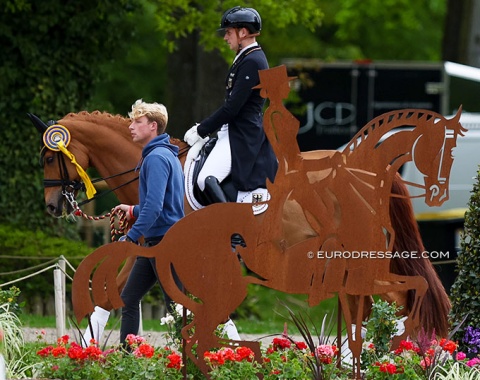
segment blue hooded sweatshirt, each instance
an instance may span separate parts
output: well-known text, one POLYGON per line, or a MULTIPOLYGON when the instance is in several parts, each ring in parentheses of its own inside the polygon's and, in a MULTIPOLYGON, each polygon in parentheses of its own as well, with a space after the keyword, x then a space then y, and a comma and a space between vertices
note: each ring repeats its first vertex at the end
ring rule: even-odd
POLYGON ((138 241, 142 235, 145 239, 162 237, 172 225, 184 216, 184 182, 183 171, 178 156, 178 147, 170 143, 170 136, 165 133, 151 140, 143 149, 139 180, 139 205, 135 206, 134 213, 136 220, 127 235, 134 241, 138 241))

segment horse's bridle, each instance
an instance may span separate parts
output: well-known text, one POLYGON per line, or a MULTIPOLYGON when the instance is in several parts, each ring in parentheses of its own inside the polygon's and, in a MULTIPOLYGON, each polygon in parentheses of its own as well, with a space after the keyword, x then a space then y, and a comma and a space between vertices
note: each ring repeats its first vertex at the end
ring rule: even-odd
MULTIPOLYGON (((62 190, 62 194, 72 207, 75 210, 81 206, 110 193, 139 179, 138 176, 116 187, 95 195, 91 198, 78 203, 77 202, 74 195, 75 191, 86 191, 83 181, 70 180, 65 160, 64 154, 60 151, 54 153, 56 154, 59 167, 59 171, 61 174, 61 179, 43 179, 44 188, 61 186, 62 190)), ((97 178, 91 181, 93 184, 133 172, 139 169, 140 164, 137 164, 136 167, 108 177, 103 177, 97 178)), ((40 155, 40 163, 42 167, 45 165, 43 157, 47 148, 45 145, 41 150, 40 155)), ((190 148, 189 146, 179 151, 179 157, 186 154, 190 148)))
MULTIPOLYGON (((61 177, 60 179, 43 179, 44 188, 61 186, 62 190, 62 194, 74 209, 76 209, 81 206, 110 193, 139 179, 138 176, 114 188, 105 191, 81 202, 77 203, 74 195, 75 191, 86 191, 83 181, 74 180, 70 180, 63 153, 59 151, 60 152, 55 152, 59 166, 59 170, 61 177)), ((107 177, 103 177, 97 178, 91 181, 93 183, 97 183, 109 179, 124 175, 138 170, 138 164, 136 167, 120 173, 107 177)), ((40 154, 40 162, 43 167, 44 164, 43 156, 44 156, 46 147, 43 147, 40 154)))
MULTIPOLYGON (((62 186, 62 192, 67 191, 67 188, 71 188, 71 191, 76 191, 81 190, 85 191, 85 185, 80 181, 70 180, 64 157, 64 155, 60 152, 55 152, 58 161, 59 167, 59 171, 61 174, 61 179, 43 179, 44 188, 62 186)), ((44 165, 44 158, 46 148, 45 146, 41 149, 40 156, 40 163, 43 168, 44 165)))

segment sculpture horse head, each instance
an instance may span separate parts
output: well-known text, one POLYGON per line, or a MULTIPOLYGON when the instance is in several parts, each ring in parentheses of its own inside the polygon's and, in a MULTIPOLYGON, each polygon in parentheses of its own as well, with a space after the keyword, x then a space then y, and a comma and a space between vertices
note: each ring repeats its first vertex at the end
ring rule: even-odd
POLYGON ((441 117, 433 121, 434 127, 439 132, 432 134, 422 134, 415 143, 412 152, 412 158, 417 168, 424 176, 424 186, 417 186, 425 189, 425 201, 428 206, 439 206, 449 199, 449 180, 450 172, 453 162, 453 150, 456 146, 456 142, 458 135, 463 136, 466 131, 459 122, 461 112, 461 108, 452 119, 448 119, 441 117), (434 145, 439 147, 434 156, 428 147, 434 145), (429 161, 433 160, 433 166, 429 161), (428 170, 428 168, 434 168, 434 170, 428 170))

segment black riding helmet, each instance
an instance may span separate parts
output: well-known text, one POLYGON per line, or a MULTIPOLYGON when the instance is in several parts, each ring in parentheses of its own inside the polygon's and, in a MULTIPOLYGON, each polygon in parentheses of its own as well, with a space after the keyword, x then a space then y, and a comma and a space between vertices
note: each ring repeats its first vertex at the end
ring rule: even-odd
POLYGON ((261 29, 262 25, 261 18, 259 14, 255 9, 251 8, 244 8, 237 6, 226 11, 223 15, 221 20, 219 32, 224 32, 226 28, 242 28, 244 27, 248 29, 250 33, 255 34, 259 33, 261 29))

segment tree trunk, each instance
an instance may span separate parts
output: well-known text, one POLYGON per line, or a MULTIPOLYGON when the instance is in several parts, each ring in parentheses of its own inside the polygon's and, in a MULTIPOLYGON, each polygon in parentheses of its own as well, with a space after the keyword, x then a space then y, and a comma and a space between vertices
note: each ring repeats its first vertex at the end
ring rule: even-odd
POLYGON ((461 1, 455 0, 448 0, 444 31, 443 48, 443 60, 450 61, 473 66, 480 67, 480 27, 478 20, 480 17, 480 0, 465 0, 461 1))
POLYGON ((178 49, 169 56, 168 62, 167 107, 169 111, 169 125, 167 131, 171 136, 182 138, 186 130, 191 127, 194 123, 199 122, 221 106, 224 98, 225 88, 224 83, 228 65, 223 58, 217 51, 205 52, 199 44, 197 34, 193 33, 177 42, 178 49))

